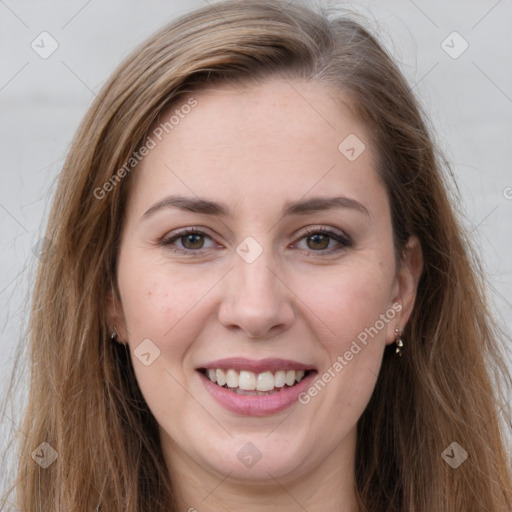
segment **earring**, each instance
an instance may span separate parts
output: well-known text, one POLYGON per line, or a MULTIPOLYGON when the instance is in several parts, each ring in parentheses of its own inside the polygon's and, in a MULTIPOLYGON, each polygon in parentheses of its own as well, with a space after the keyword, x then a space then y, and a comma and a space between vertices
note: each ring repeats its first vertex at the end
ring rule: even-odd
POLYGON ((113 329, 113 331, 111 335, 111 341, 117 341, 117 339, 118 333, 116 328, 114 324, 113 329))
POLYGON ((395 329, 395 333, 396 339, 395 337, 396 349, 396 354, 398 354, 401 358, 402 354, 402 350, 403 346, 404 346, 402 337, 403 331, 400 329, 395 329))

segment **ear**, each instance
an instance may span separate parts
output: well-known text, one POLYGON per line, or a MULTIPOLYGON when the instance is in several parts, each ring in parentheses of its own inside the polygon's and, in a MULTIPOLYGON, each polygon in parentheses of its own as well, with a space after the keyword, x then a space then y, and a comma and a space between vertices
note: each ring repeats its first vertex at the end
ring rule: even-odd
MULTIPOLYGON (((423 270, 423 258, 421 245, 417 237, 411 236, 408 241, 405 248, 400 262, 395 280, 392 303, 401 307, 394 320, 394 325, 393 329, 388 331, 387 336, 386 343, 391 345, 395 340, 395 336, 394 329, 398 329, 403 330, 409 319, 413 309, 417 293, 418 284, 423 270)), ((394 307, 395 311, 398 308, 394 307)))
POLYGON ((116 291, 113 285, 111 291, 107 295, 107 318, 109 326, 112 332, 117 331, 116 341, 123 344, 127 343, 128 338, 125 319, 121 301, 117 291, 116 291))

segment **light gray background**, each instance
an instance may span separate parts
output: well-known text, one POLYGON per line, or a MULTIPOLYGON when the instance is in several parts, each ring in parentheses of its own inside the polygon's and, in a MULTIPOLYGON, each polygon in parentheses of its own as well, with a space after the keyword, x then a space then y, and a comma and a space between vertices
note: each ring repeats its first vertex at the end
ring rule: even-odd
MULTIPOLYGON (((138 44, 155 30, 178 15, 208 2, 201 0, 154 0, 150 2, 111 0, 24 1, 0 0, 0 226, 0 391, 7 381, 15 347, 20 341, 27 318, 29 287, 37 260, 31 249, 43 235, 42 229, 54 184, 74 132, 96 93, 117 64, 138 44), (31 47, 31 42, 45 30, 58 42, 58 49, 47 59, 41 58, 31 47)), ((395 56, 431 118, 437 139, 457 174, 464 220, 484 260, 491 298, 507 332, 512 332, 512 199, 511 144, 512 122, 512 2, 508 0, 464 0, 457 1, 385 0, 380 2, 338 3, 368 16, 370 24, 395 56), (446 37, 456 30, 470 46, 455 60, 441 46, 444 39, 455 53, 464 41, 446 37)), ((10 425, 13 418, 3 415, 0 435, 10 425)))

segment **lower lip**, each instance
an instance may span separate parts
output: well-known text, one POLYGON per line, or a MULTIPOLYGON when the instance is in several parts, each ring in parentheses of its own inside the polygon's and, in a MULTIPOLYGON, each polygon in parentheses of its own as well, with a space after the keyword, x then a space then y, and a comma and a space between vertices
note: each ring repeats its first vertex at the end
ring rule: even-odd
POLYGON ((206 389, 218 403, 228 410, 241 415, 250 416, 264 416, 274 414, 285 410, 298 400, 298 396, 309 387, 317 372, 313 371, 308 375, 302 381, 294 386, 282 389, 281 391, 266 395, 255 396, 238 394, 212 383, 206 376, 200 373, 203 382, 206 389))

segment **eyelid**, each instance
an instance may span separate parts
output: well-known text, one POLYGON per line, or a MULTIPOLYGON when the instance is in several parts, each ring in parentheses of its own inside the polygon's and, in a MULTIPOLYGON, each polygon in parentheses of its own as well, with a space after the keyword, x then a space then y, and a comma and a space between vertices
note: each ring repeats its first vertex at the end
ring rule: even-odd
POLYGON ((206 232, 206 228, 195 226, 188 226, 176 229, 168 233, 161 238, 163 240, 170 240, 184 236, 188 234, 198 234, 207 236, 212 237, 206 232))
POLYGON ((319 233, 331 236, 342 240, 345 245, 351 245, 353 242, 351 237, 343 231, 336 228, 329 227, 323 226, 306 226, 300 233, 297 237, 299 239, 319 233))

